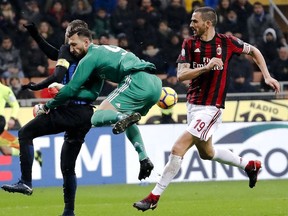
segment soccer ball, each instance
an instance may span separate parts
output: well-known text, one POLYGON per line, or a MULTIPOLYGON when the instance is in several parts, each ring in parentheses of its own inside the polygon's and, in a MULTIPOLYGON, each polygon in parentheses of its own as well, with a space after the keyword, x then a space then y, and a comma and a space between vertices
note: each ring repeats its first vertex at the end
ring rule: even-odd
POLYGON ((170 87, 162 87, 162 90, 160 98, 158 102, 157 103, 158 106, 163 109, 169 109, 173 107, 177 102, 178 100, 178 96, 175 90, 170 87))

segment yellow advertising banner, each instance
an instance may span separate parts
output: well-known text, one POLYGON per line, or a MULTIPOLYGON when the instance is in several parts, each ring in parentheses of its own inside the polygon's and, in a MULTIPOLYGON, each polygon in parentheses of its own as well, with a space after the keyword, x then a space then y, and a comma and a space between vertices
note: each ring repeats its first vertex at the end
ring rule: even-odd
MULTIPOLYGON (((262 1, 256 0, 249 0, 249 1, 252 5, 256 2, 258 1, 262 3, 264 5, 268 6, 270 4, 269 0, 260 0, 262 1)), ((274 3, 279 6, 280 5, 287 5, 287 3, 288 5, 287 0, 273 0, 274 3)))
MULTIPOLYGON (((269 101, 259 100, 235 101, 226 101, 226 107, 223 113, 223 122, 244 122, 267 121, 288 121, 288 99, 284 100, 273 100, 269 101)), ((182 102, 183 103, 177 103, 173 109, 164 111, 168 112, 172 112, 172 117, 176 123, 187 123, 186 116, 186 103, 182 102)), ((156 105, 151 108, 151 109, 147 115, 141 118, 138 124, 159 124, 161 117, 161 109, 156 105)), ((33 118, 32 109, 31 107, 24 107, 19 110, 18 118, 21 125, 25 124, 33 118)), ((7 120, 10 116, 11 108, 5 108, 5 116, 7 120)))
POLYGON ((286 105, 279 102, 277 100, 273 101, 254 100, 252 101, 240 101, 239 100, 237 109, 236 109, 234 121, 237 122, 245 122, 266 121, 283 121, 288 119, 288 103, 286 99, 281 102, 286 101, 286 105))

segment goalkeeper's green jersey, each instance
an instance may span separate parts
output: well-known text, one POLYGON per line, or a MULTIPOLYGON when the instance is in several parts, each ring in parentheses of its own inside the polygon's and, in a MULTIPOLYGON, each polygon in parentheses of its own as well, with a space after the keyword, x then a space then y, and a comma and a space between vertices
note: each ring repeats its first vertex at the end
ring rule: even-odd
POLYGON ((72 78, 67 85, 64 86, 59 92, 55 98, 47 102, 47 108, 53 108, 63 103, 67 100, 76 96, 78 91, 81 90, 81 86, 84 86, 85 82, 93 83, 94 80, 94 86, 101 81, 98 80, 108 80, 115 83, 120 83, 126 76, 135 72, 141 71, 145 71, 151 73, 155 73, 156 69, 155 65, 149 62, 139 59, 136 55, 121 48, 116 46, 106 45, 97 45, 91 44, 86 55, 80 60, 72 78))

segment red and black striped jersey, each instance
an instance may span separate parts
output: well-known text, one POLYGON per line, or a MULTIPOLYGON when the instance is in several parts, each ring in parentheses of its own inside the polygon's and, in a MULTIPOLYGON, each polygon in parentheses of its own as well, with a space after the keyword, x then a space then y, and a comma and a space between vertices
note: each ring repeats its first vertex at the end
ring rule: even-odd
POLYGON ((224 108, 225 102, 229 79, 228 69, 227 71, 229 61, 232 55, 233 54, 250 53, 250 45, 235 37, 222 34, 216 33, 213 39, 209 41, 202 41, 199 37, 195 36, 190 37, 184 40, 182 47, 181 53, 177 59, 177 63, 189 63, 192 69, 204 66, 208 64, 210 60, 214 57, 221 58, 223 62, 223 68, 215 68, 208 72, 202 74, 196 78, 190 81, 190 82, 187 94, 187 101, 192 104, 205 105, 211 105, 216 106, 220 108, 224 108))

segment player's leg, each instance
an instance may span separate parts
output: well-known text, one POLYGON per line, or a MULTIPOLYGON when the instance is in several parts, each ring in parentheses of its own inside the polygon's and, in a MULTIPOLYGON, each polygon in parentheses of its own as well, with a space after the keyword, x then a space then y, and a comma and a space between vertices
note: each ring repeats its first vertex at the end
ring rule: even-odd
POLYGON ((119 101, 115 102, 115 98, 119 98, 119 95, 123 95, 122 97, 124 96, 123 93, 129 87, 127 83, 123 83, 125 84, 120 84, 100 105, 97 109, 93 116, 91 120, 91 123, 96 127, 100 127, 106 125, 114 125, 113 130, 113 134, 118 134, 123 132, 129 127, 140 120, 142 116, 138 113, 134 113, 129 111, 129 113, 126 113, 119 111, 117 106, 121 106, 121 101, 119 101))
MULTIPOLYGON (((111 125, 116 123, 120 120, 127 119, 129 119, 129 126, 139 121, 141 117, 138 113, 133 114, 123 113, 118 111, 108 100, 104 100, 97 109, 93 116, 92 117, 91 122, 95 127, 99 127, 107 125, 111 125), (131 118, 132 116, 132 120, 131 118)), ((127 124, 125 129, 128 127, 127 124)))
POLYGON ((71 118, 67 118, 66 121, 67 124, 70 125, 70 129, 66 131, 64 137, 64 141, 61 152, 61 163, 60 165, 63 178, 63 183, 64 205, 65 203, 64 210, 62 216, 73 216, 74 214, 76 190, 77 188, 77 181, 75 171, 75 165, 77 157, 79 153, 85 137, 91 127, 91 123, 90 121, 93 113, 93 109, 89 106, 77 105, 69 108, 71 114, 73 114, 71 118), (81 120, 77 118, 80 112, 81 114, 81 120))
POLYGON ((6 121, 4 116, 0 115, 0 152, 4 155, 19 155, 19 144, 17 138, 4 129, 6 124, 6 121), (18 149, 16 148, 11 148, 14 147, 18 147, 18 149), (17 144, 18 142, 18 146, 17 144))
POLYGON ((137 202, 132 205, 139 210, 145 211, 149 209, 156 209, 159 198, 179 171, 181 167, 183 157, 188 150, 192 147, 193 139, 193 137, 189 132, 185 131, 178 139, 173 146, 172 149, 169 159, 163 170, 161 177, 156 184, 154 188, 148 196, 142 200, 137 202))
POLYGON ((4 130, 0 136, 0 146, 7 146, 19 149, 20 147, 19 148, 19 143, 18 138, 6 130, 4 130))
POLYGON ((0 153, 1 151, 3 155, 10 156, 19 156, 19 143, 17 137, 14 136, 6 130, 4 130, 0 136, 0 153))
POLYGON ((139 159, 140 163, 140 171, 138 177, 139 180, 144 179, 147 177, 149 177, 154 167, 153 163, 151 162, 146 152, 143 140, 142 141, 142 137, 138 127, 136 124, 133 124, 133 125, 127 128, 126 131, 126 135, 127 137, 134 147, 138 154, 139 159))
POLYGON ((200 157, 205 160, 213 160, 223 164, 231 165, 245 170, 249 178, 249 187, 253 188, 257 181, 257 176, 261 167, 261 162, 256 160, 252 160, 250 161, 245 158, 239 156, 231 151, 227 149, 215 148, 212 143, 212 135, 216 130, 218 126, 221 122, 222 116, 222 111, 215 107, 205 107, 204 113, 202 110, 193 112, 197 114, 197 121, 193 120, 189 126, 188 130, 197 137, 198 141, 195 144, 198 150, 200 157))
POLYGON ((135 113, 135 114, 124 119, 120 120, 115 124, 113 129, 113 133, 117 134, 125 131, 125 129, 132 125, 132 120, 139 121, 141 116, 145 116, 153 105, 157 103, 160 97, 162 89, 162 83, 160 79, 156 76, 145 72, 139 72, 128 75, 124 81, 119 84, 118 91, 115 91, 110 94, 107 99, 119 111, 123 113, 135 113), (137 115, 138 112, 141 115, 137 115))
POLYGON ((32 168, 34 157, 34 152, 33 139, 40 136, 54 133, 55 131, 52 126, 51 119, 49 115, 40 115, 33 119, 21 128, 18 133, 19 140, 20 146, 20 159, 21 177, 20 181, 12 185, 3 185, 1 188, 9 192, 15 192, 22 193, 27 195, 31 195, 33 191, 32 188, 32 168))
MULTIPOLYGON (((257 160, 249 160, 244 157, 240 157, 240 156, 227 149, 213 148, 214 150, 214 155, 212 159, 210 159, 220 163, 229 165, 237 167, 242 169, 246 172, 248 177, 249 177, 249 187, 252 188, 256 185, 258 174, 261 168, 261 162, 257 160)), ((211 158, 206 158, 209 159, 211 158)))
POLYGON ((63 178, 63 183, 64 205, 65 203, 63 214, 61 215, 74 215, 75 195, 76 195, 77 183, 75 171, 75 166, 76 160, 81 148, 83 141, 84 143, 84 139, 81 135, 82 139, 81 141, 78 137, 79 133, 80 132, 74 131, 66 132, 64 137, 64 141, 61 152, 61 170, 63 178))
MULTIPOLYGON (((7 156, 11 156, 12 154, 12 148, 7 146, 1 146, 0 144, 0 151, 3 155, 7 156)), ((18 151, 19 153, 19 150, 18 151)))
MULTIPOLYGON (((0 151, 3 150, 2 152, 4 155, 15 156, 19 156, 20 154, 20 146, 18 138, 6 130, 4 130, 2 134, 0 136, 0 151)), ((40 150, 36 150, 34 153, 34 157, 35 159, 39 164, 42 168, 42 154, 40 150)))

